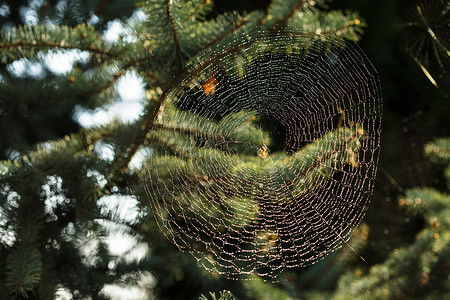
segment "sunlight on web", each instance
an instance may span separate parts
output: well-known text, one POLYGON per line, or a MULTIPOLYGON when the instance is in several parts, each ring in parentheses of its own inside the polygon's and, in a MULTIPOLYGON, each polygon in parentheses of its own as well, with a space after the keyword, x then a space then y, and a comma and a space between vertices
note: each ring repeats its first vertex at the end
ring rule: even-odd
POLYGON ((379 83, 376 72, 356 44, 332 41, 324 37, 291 33, 259 33, 254 35, 236 39, 226 47, 214 50, 214 55, 207 53, 194 61, 186 77, 169 92, 160 111, 153 131, 149 139, 154 152, 147 169, 146 187, 152 207, 162 231, 180 250, 192 252, 202 267, 233 279, 257 275, 272 281, 286 269, 306 266, 317 262, 346 243, 355 227, 359 224, 365 214, 374 183, 379 152, 381 104, 379 83))

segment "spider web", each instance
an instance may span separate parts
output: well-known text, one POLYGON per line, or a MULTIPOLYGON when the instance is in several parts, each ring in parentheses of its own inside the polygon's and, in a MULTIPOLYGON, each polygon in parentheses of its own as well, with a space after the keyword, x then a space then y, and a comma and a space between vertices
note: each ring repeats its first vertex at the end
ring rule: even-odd
POLYGON ((150 138, 154 154, 148 166, 146 188, 154 213, 162 231, 180 250, 191 252, 202 266, 211 271, 234 279, 257 275, 273 280, 285 269, 306 266, 315 263, 344 244, 365 214, 374 183, 380 145, 380 130, 381 102, 378 78, 375 70, 359 48, 352 43, 327 39, 323 36, 306 35, 289 32, 268 34, 259 32, 233 41, 227 46, 213 50, 214 55, 206 53, 194 62, 184 79, 169 92, 156 120, 155 129, 150 138))

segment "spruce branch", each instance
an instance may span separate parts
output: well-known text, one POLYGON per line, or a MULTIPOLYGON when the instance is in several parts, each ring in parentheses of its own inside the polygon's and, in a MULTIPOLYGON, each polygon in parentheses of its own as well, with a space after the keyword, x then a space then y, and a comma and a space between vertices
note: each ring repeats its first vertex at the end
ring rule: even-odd
POLYGON ((77 49, 101 56, 111 59, 117 60, 121 58, 121 53, 126 49, 123 47, 112 48, 101 40, 95 29, 86 25, 80 25, 74 28, 66 26, 37 25, 33 27, 24 26, 20 26, 9 31, 2 31, 0 35, 0 53, 5 52, 6 55, 2 55, 2 61, 7 63, 22 58, 34 58, 38 52, 46 52, 54 50, 73 50, 77 49))
POLYGON ((366 26, 364 20, 360 18, 358 14, 353 12, 348 12, 344 13, 340 11, 333 11, 329 12, 319 11, 314 12, 304 13, 302 15, 296 14, 289 20, 289 25, 295 28, 300 28, 302 32, 305 36, 315 36, 319 35, 324 36, 328 36, 331 40, 335 40, 338 37, 354 41, 358 41, 363 32, 362 28, 366 26))
POLYGON ((284 24, 297 12, 297 10, 301 9, 306 1, 307 0, 299 0, 291 9, 287 15, 281 20, 280 20, 279 24, 283 25, 284 24))
MULTIPOLYGON (((86 151, 91 152, 95 144, 112 136, 121 128, 121 123, 116 120, 105 126, 94 127, 81 130, 81 131, 65 137, 61 139, 54 141, 37 145, 34 151, 27 153, 27 155, 23 157, 22 161, 29 161, 35 164, 41 161, 45 161, 56 155, 62 151, 64 151, 70 155, 70 153, 75 155, 86 151)), ((21 166, 17 168, 10 168, 9 172, 13 173, 17 170, 19 170, 21 166)), ((39 167, 38 163, 35 167, 39 167)))
POLYGON ((322 137, 324 143, 314 143, 307 146, 302 152, 302 150, 295 156, 309 156, 309 151, 313 150, 314 153, 318 153, 321 154, 313 158, 313 162, 308 168, 303 171, 299 173, 300 177, 306 176, 318 168, 322 166, 328 167, 327 161, 342 161, 338 159, 332 159, 333 155, 340 154, 348 148, 350 142, 358 140, 362 137, 359 133, 353 134, 348 137, 344 139, 342 143, 337 143, 337 145, 331 148, 327 148, 329 147, 326 143, 332 141, 335 134, 333 131, 326 136, 322 137), (320 145, 322 145, 325 144, 325 150, 318 151, 320 145))
POLYGON ((191 156, 185 151, 180 147, 177 146, 176 143, 172 143, 165 139, 156 135, 152 135, 148 140, 157 144, 162 145, 164 149, 165 148, 170 150, 178 156, 186 160, 190 158, 191 156))
POLYGON ((331 34, 335 34, 339 35, 344 32, 350 30, 348 29, 353 29, 359 27, 357 26, 361 25, 361 21, 358 19, 354 19, 356 20, 352 20, 348 21, 348 23, 342 26, 337 28, 333 28, 329 30, 327 30, 321 31, 321 33, 326 35, 331 34))
MULTIPOLYGON (((120 56, 102 49, 92 46, 86 47, 82 47, 75 45, 65 44, 56 42, 48 41, 44 39, 40 43, 34 42, 25 42, 21 40, 10 44, 0 43, 0 51, 5 50, 10 52, 13 48, 26 47, 24 48, 43 49, 54 49, 73 50, 77 49, 95 54, 103 55, 115 59, 119 59, 120 56)), ((4 58, 3 63, 9 63, 16 59, 9 61, 7 62, 4 58)))
MULTIPOLYGON (((124 172, 128 168, 129 163, 146 139, 150 137, 150 132, 153 128, 155 120, 163 103, 166 99, 167 95, 174 83, 179 82, 182 77, 183 73, 181 72, 171 80, 167 86, 162 92, 157 101, 153 104, 149 104, 149 114, 144 114, 141 120, 145 123, 140 128, 142 129, 137 135, 133 142, 131 143, 127 153, 123 159, 119 159, 119 163, 111 169, 111 175, 118 171, 124 172)), ((172 30, 172 34, 177 48, 177 55, 181 55, 181 49, 177 37, 177 33, 171 11, 170 1, 166 0, 166 12, 170 22, 172 30)), ((242 26, 248 21, 244 18, 241 22, 237 23, 235 27, 211 42, 206 46, 210 46, 217 43, 224 38, 229 35, 242 26)), ((225 53, 220 56, 213 58, 215 59, 219 59, 227 54, 225 53)), ((116 156, 116 160, 120 157, 116 156)), ((209 62, 204 62, 204 65, 209 62)), ((196 70, 201 70, 201 66, 200 68, 196 70)))
POLYGON ((38 250, 33 248, 16 248, 8 256, 8 260, 6 266, 6 281, 5 283, 9 290, 10 294, 15 295, 20 295, 27 298, 28 294, 27 293, 32 291, 41 278, 41 256, 38 250))
POLYGON ((320 1, 302 0, 273 0, 270 4, 267 9, 267 14, 261 23, 267 23, 269 26, 269 30, 274 31, 278 31, 288 24, 293 17, 299 12, 306 13, 317 12, 318 10, 317 6, 324 6, 323 3, 325 0, 320 1))
POLYGON ((127 69, 125 66, 125 68, 121 70, 116 72, 111 80, 102 86, 101 86, 94 90, 89 94, 93 95, 96 95, 101 93, 106 90, 107 90, 113 86, 118 80, 126 74, 127 69))
POLYGON ((166 130, 179 133, 203 138, 206 140, 212 140, 218 142, 222 142, 226 140, 224 136, 214 134, 207 132, 202 131, 197 129, 193 129, 184 127, 177 127, 167 126, 163 124, 155 124, 154 128, 157 129, 162 130, 166 130))
POLYGON ((143 145, 145 140, 150 137, 150 133, 153 128, 155 120, 170 90, 170 88, 174 83, 179 81, 183 74, 181 71, 176 77, 172 78, 166 88, 162 92, 155 103, 150 102, 146 108, 147 112, 141 117, 141 121, 144 124, 140 126, 140 130, 131 144, 126 154, 123 159, 119 160, 116 165, 114 165, 110 171, 111 174, 114 174, 118 171, 123 172, 128 168, 128 164, 137 152, 139 148, 143 145))
POLYGON ((8 31, 2 31, 0 34, 0 47, 1 61, 4 63, 9 63, 22 58, 36 59, 38 53, 45 53, 53 51, 70 50, 78 50, 85 51, 101 60, 124 62, 127 65, 139 65, 139 62, 146 61, 153 59, 161 59, 152 54, 148 55, 149 49, 146 48, 144 55, 140 55, 136 58, 136 46, 128 43, 122 43, 110 44, 104 41, 97 31, 92 27, 82 24, 76 27, 41 25, 37 25, 33 27, 21 26, 8 31))
POLYGON ((202 0, 201 2, 197 4, 197 5, 187 17, 185 24, 188 20, 189 19, 197 16, 199 13, 204 11, 206 6, 206 10, 207 8, 208 10, 207 5, 211 3, 211 0, 202 0))
POLYGON ((359 29, 361 25, 363 26, 360 20, 358 19, 354 19, 356 20, 352 20, 348 21, 348 23, 336 28, 334 28, 327 30, 320 30, 320 29, 313 32, 305 32, 306 35, 310 35, 310 36, 319 34, 326 35, 334 35, 336 36, 345 35, 345 33, 350 33, 350 31, 355 31, 355 29, 359 29))
MULTIPOLYGON (((121 66, 120 65, 116 68, 119 69, 113 74, 111 79, 102 85, 98 86, 91 90, 87 92, 88 96, 88 98, 97 95, 101 94, 103 92, 108 90, 113 87, 116 82, 121 78, 126 75, 128 71, 133 69, 137 69, 142 62, 147 62, 148 58, 147 57, 143 57, 135 60, 132 60, 128 62, 121 66)), ((143 71, 149 80, 150 79, 154 79, 154 76, 145 71, 143 71)))
POLYGON ((176 56, 178 57, 180 65, 180 68, 183 68, 184 65, 184 61, 182 55, 182 51, 178 37, 178 35, 175 23, 172 14, 172 10, 171 5, 172 1, 170 0, 165 0, 166 8, 166 13, 172 33, 172 37, 176 48, 176 56))
POLYGON ((282 19, 277 22, 274 28, 275 31, 277 31, 283 27, 285 24, 286 26, 287 21, 292 18, 293 15, 300 9, 301 9, 306 1, 307 0, 298 0, 297 3, 294 4, 287 15, 285 15, 282 19))
POLYGON ((141 59, 130 61, 123 66, 118 69, 120 70, 115 73, 110 81, 94 90, 91 93, 91 95, 99 94, 113 86, 117 81, 127 73, 127 71, 139 65, 139 63, 149 60, 146 58, 141 58, 141 59))
MULTIPOLYGON (((219 298, 217 298, 216 294, 213 292, 209 292, 210 296, 211 296, 211 300, 236 300, 236 299, 233 294, 229 291, 228 290, 224 290, 219 292, 219 298)), ((209 300, 209 298, 202 294, 197 300, 209 300)))
POLYGON ((219 43, 222 40, 228 36, 229 36, 242 27, 248 22, 248 19, 247 18, 243 18, 241 21, 237 22, 234 23, 234 27, 219 36, 213 40, 202 46, 199 52, 219 43))
POLYGON ((438 163, 446 164, 450 164, 450 138, 439 138, 425 145, 424 149, 424 153, 428 156, 429 156, 431 161, 438 163))

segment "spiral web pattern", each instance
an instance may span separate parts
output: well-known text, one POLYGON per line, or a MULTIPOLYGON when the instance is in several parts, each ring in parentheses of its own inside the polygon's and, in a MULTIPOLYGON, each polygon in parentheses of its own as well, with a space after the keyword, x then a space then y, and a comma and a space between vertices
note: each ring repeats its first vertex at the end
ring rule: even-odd
POLYGON ((290 33, 265 34, 260 33, 232 42, 229 46, 214 50, 216 55, 206 54, 197 60, 183 80, 169 92, 160 111, 151 137, 154 154, 149 164, 146 186, 152 207, 162 231, 181 250, 191 252, 206 269, 230 278, 240 278, 254 274, 272 280, 287 268, 300 267, 315 263, 344 244, 365 214, 373 186, 380 145, 380 126, 381 104, 379 84, 376 72, 359 48, 351 43, 338 43, 322 37, 290 33))

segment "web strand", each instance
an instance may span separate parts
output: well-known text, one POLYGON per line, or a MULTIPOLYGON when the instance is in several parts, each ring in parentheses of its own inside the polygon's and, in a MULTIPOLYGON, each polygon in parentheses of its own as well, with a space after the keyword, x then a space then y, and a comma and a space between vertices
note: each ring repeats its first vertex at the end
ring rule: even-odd
POLYGON ((164 110, 159 113, 153 134, 155 153, 148 168, 147 190, 152 207, 161 230, 180 250, 191 252, 202 266, 211 271, 233 279, 257 275, 272 281, 286 269, 305 266, 315 263, 345 244, 355 251, 348 242, 352 232, 365 215, 374 183, 380 146, 381 99, 377 74, 360 49, 355 44, 333 41, 321 36, 313 36, 284 32, 241 37, 213 53, 206 53, 193 62, 192 69, 185 78, 168 93, 164 110), (159 146, 157 140, 173 145, 172 150, 159 146))

